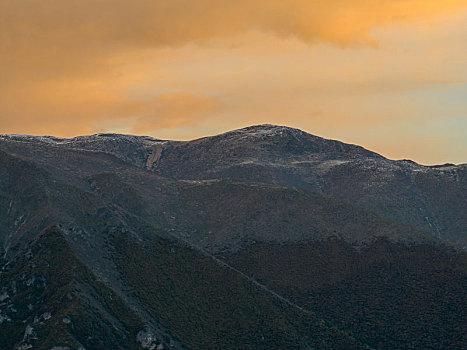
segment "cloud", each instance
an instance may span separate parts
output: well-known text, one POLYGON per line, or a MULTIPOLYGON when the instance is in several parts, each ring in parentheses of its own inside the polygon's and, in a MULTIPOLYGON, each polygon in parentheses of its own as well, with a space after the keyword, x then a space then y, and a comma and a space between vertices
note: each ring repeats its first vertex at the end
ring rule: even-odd
POLYGON ((152 132, 156 130, 184 126, 184 127, 196 125, 201 121, 207 118, 208 115, 220 109, 222 103, 216 99, 197 95, 190 93, 183 92, 179 93, 169 93, 158 96, 152 100, 147 102, 134 104, 127 112, 131 115, 137 116, 132 128, 132 132, 137 133, 143 133, 152 132))
POLYGON ((26 98, 18 108, 18 99, 12 100, 5 95, 5 100, 2 106, 3 112, 0 116, 0 123, 6 132, 13 131, 20 126, 24 133, 47 134, 52 130, 54 134, 70 136, 112 129, 114 125, 126 125, 126 131, 139 134, 147 134, 157 130, 185 126, 194 126, 201 122, 222 107, 222 102, 215 98, 187 92, 178 92, 161 94, 149 100, 133 100, 106 90, 99 90, 99 87, 92 84, 79 84, 75 82, 67 86, 63 84, 56 86, 55 84, 41 85, 42 89, 33 86, 30 91, 24 88, 17 91, 7 91, 14 97, 23 93, 26 98), (4 119, 3 115, 15 115, 19 107, 22 111, 14 118, 8 117, 4 119))
POLYGON ((182 45, 191 42, 207 43, 211 39, 227 38, 253 31, 259 31, 283 37, 295 37, 308 43, 323 41, 343 46, 375 43, 370 31, 376 27, 423 18, 427 18, 458 10, 466 6, 464 0, 330 0, 236 0, 135 0, 130 3, 125 0, 1 0, 0 5, 0 46, 3 80, 12 79, 23 73, 31 80, 60 75, 79 75, 85 72, 97 72, 108 69, 108 58, 117 53, 131 50, 182 45))
POLYGON ((133 0, 0 0, 0 131, 70 136, 108 130, 152 134, 158 137, 183 135, 198 136, 252 123, 269 122, 293 125, 332 137, 331 130, 365 128, 372 124, 392 122, 421 113, 418 105, 405 101, 404 92, 445 84, 462 84, 465 80, 464 64, 461 60, 464 38, 458 28, 449 28, 443 37, 434 37, 430 21, 458 12, 467 7, 465 0, 268 0, 133 0))

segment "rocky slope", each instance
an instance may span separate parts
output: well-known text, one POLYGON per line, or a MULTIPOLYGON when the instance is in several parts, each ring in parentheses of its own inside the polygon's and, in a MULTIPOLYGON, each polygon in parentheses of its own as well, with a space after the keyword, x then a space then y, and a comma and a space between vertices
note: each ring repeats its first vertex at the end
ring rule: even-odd
POLYGON ((258 182, 283 186, 292 186, 315 191, 369 210, 379 215, 429 231, 439 237, 462 247, 467 247, 467 222, 465 211, 467 204, 467 164, 430 167, 420 165, 410 161, 393 161, 357 146, 320 138, 295 129, 269 125, 263 125, 246 128, 220 135, 188 142, 170 142, 162 144, 156 161, 152 162, 150 166, 153 171, 163 176, 180 179, 230 179, 235 181, 258 182))
POLYGON ((427 167, 407 161, 392 161, 360 147, 324 139, 293 129, 265 124, 188 142, 167 141, 129 135, 103 134, 66 139, 20 135, 0 136, 0 246, 3 266, 0 275, 0 347, 5 349, 67 347, 71 349, 137 348, 246 349, 287 348, 358 349, 465 348, 467 325, 465 293, 467 284, 466 223, 466 165, 427 167))
MULTIPOLYGON (((457 165, 424 166, 408 160, 396 161, 387 159, 361 147, 318 137, 293 128, 270 125, 258 125, 188 142, 167 141, 129 135, 103 134, 66 139, 12 135, 0 137, 2 148, 9 149, 31 160, 43 163, 40 153, 58 150, 68 158, 71 152, 90 151, 112 155, 125 162, 148 169, 165 178, 192 180, 220 179, 300 188, 314 191, 371 211, 381 216, 428 231, 442 239, 462 247, 467 247, 467 219, 464 211, 467 206, 467 164, 457 165)), ((105 164, 95 164, 96 168, 105 169, 105 164)), ((60 171, 60 164, 55 164, 54 171, 60 171)), ((50 154, 46 164, 52 161, 50 154)), ((83 165, 76 161, 77 168, 83 165)))

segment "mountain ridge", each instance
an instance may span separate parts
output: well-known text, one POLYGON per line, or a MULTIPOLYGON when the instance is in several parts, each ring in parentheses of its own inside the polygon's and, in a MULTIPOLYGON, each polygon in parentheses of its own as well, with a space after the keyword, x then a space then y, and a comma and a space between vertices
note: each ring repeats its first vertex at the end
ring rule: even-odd
MULTIPOLYGON (((223 179, 235 181, 303 188, 367 209, 381 216, 426 230, 450 242, 467 248, 467 238, 465 234, 467 219, 461 211, 462 206, 467 206, 467 164, 452 165, 424 166, 408 160, 392 160, 359 146, 326 139, 290 127, 263 124, 230 131, 219 135, 200 138, 190 141, 159 140, 152 137, 116 134, 98 134, 67 139, 21 135, 0 135, 0 144, 7 152, 9 148, 19 156, 35 162, 33 154, 39 154, 37 148, 41 147, 51 155, 44 161, 50 163, 50 158, 55 156, 51 148, 55 147, 59 155, 67 150, 106 153, 132 165, 149 170, 161 177, 177 180, 202 180, 223 179)), ((54 171, 61 171, 56 164, 54 171)), ((96 163, 95 168, 103 167, 96 163)))
POLYGON ((297 128, 290 127, 282 125, 268 124, 257 124, 236 129, 224 132, 218 134, 205 136, 188 140, 183 140, 161 139, 146 135, 139 135, 119 133, 99 133, 86 135, 82 135, 68 138, 46 135, 16 134, 0 134, 0 138, 23 142, 34 142, 38 141, 46 143, 61 145, 71 144, 74 142, 94 141, 100 138, 117 138, 129 141, 139 141, 148 145, 163 143, 189 143, 196 142, 217 137, 218 138, 229 136, 233 136, 244 133, 252 136, 256 134, 257 137, 276 136, 283 132, 294 133, 298 135, 307 135, 321 141, 336 142, 348 146, 352 146, 366 151, 378 157, 397 162, 408 162, 423 167, 428 167, 437 168, 457 166, 467 166, 467 163, 462 163, 456 164, 452 163, 434 164, 427 165, 419 163, 409 159, 390 159, 379 153, 365 148, 356 144, 345 142, 335 139, 326 138, 309 133, 297 128))
POLYGON ((0 236, 1 256, 0 282, 0 346, 6 349, 33 346, 47 350, 53 345, 77 349, 105 349, 122 341, 131 349, 181 348, 204 349, 257 349, 278 348, 359 349, 363 348, 398 349, 445 347, 459 350, 467 343, 465 286, 467 282, 467 254, 465 250, 465 173, 461 167, 446 166, 432 169, 404 161, 391 161, 362 148, 320 138, 293 129, 265 126, 251 129, 185 142, 164 141, 129 135, 88 136, 62 141, 25 136, 0 136, 0 236), (68 275, 74 297, 47 287, 57 285, 68 275), (84 319, 95 321, 95 335, 84 319), (121 332, 113 331, 113 322, 121 332), (120 317, 128 322, 115 322, 120 317))

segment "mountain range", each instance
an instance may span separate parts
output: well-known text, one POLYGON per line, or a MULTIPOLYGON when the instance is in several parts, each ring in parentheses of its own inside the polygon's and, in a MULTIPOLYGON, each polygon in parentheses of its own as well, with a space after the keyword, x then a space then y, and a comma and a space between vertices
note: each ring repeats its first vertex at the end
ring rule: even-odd
POLYGON ((135 135, 101 134, 64 139, 48 136, 0 135, 0 349, 434 349, 462 349, 467 347, 467 164, 424 166, 408 160, 391 160, 356 145, 320 138, 297 129, 272 125, 258 125, 192 141, 170 141, 135 135))

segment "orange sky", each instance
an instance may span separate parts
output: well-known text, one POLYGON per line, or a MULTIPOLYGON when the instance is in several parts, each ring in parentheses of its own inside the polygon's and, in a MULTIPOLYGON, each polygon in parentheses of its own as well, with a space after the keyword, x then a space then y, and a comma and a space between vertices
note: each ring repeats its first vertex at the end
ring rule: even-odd
POLYGON ((216 0, 0 0, 0 133, 21 133, 69 136, 108 131, 151 135, 160 138, 187 139, 208 135, 252 124, 269 123, 293 126, 318 135, 359 144, 392 158, 409 158, 425 164, 467 161, 467 2, 456 0, 216 0))

